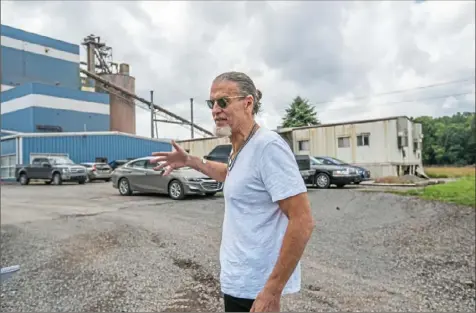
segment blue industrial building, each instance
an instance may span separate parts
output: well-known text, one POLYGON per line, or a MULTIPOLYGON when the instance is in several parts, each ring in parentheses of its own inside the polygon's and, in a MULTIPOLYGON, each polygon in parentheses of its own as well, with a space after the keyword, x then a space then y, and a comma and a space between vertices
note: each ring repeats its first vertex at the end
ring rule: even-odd
POLYGON ((1 92, 0 96, 1 108, 1 180, 13 179, 16 164, 29 163, 32 156, 43 155, 65 155, 77 163, 84 162, 93 162, 99 158, 109 161, 146 156, 155 151, 171 151, 172 147, 168 140, 153 139, 110 130, 110 94, 82 90, 79 72, 80 64, 79 45, 69 43, 7 26, 1 24, 1 92))

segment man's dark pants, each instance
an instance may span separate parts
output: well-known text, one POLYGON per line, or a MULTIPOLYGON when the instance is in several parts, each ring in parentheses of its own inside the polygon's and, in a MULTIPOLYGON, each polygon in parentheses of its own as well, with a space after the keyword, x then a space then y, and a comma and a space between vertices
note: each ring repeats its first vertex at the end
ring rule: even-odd
POLYGON ((233 297, 226 294, 224 294, 224 298, 225 312, 250 312, 252 306, 254 302, 254 299, 246 299, 233 297))

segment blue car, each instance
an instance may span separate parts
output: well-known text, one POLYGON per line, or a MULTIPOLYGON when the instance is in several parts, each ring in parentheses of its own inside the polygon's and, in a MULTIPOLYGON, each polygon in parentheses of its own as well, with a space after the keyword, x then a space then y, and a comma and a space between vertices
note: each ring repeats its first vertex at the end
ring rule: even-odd
POLYGON ((365 181, 371 180, 371 174, 369 170, 365 168, 349 164, 348 163, 338 159, 330 157, 322 156, 317 156, 314 158, 321 160, 324 164, 331 165, 342 165, 350 167, 356 169, 359 175, 359 180, 354 182, 355 184, 359 184, 360 182, 365 181))

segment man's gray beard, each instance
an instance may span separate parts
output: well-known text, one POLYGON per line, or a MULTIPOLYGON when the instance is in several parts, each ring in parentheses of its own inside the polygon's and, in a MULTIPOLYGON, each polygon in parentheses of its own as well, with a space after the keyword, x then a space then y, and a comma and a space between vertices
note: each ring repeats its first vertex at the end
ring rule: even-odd
POLYGON ((231 128, 230 126, 218 127, 215 126, 215 135, 218 137, 230 137, 232 133, 231 128))

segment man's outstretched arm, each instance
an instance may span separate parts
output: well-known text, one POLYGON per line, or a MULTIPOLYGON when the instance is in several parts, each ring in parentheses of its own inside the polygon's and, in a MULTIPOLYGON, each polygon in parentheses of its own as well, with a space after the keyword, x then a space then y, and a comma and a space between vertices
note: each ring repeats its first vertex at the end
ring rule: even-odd
POLYGON ((213 179, 214 179, 220 182, 224 182, 226 178, 227 174, 227 165, 223 163, 219 162, 205 160, 207 161, 204 163, 201 158, 194 156, 189 156, 187 160, 186 165, 198 171, 199 171, 213 179))

